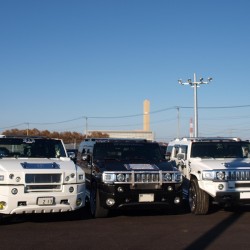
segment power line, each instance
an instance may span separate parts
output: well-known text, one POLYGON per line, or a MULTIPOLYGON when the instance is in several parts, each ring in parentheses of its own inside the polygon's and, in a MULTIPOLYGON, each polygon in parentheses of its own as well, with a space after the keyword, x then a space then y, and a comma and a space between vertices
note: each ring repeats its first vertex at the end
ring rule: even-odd
MULTIPOLYGON (((61 121, 53 122, 46 122, 42 123, 32 122, 26 122, 14 125, 12 125, 0 128, 1 130, 10 128, 14 127, 18 127, 20 126, 29 124, 30 125, 53 125, 71 122, 73 121, 80 120, 88 118, 89 119, 115 119, 128 118, 142 116, 145 114, 141 113, 139 114, 135 114, 119 116, 83 116, 71 119, 61 121)), ((183 109, 193 109, 193 107, 189 106, 172 106, 174 107, 170 107, 157 110, 149 112, 150 115, 154 114, 164 112, 168 110, 183 109)), ((199 107, 199 109, 224 109, 241 108, 245 108, 250 107, 250 103, 246 105, 228 106, 224 106, 204 107, 199 107)))

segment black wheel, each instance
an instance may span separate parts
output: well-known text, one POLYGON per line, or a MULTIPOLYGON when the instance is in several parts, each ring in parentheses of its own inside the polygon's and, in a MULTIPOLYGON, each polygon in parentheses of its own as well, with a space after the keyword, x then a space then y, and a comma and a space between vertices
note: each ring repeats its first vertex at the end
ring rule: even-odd
POLYGON ((190 181, 189 196, 189 204, 191 212, 196 215, 203 215, 208 213, 209 209, 209 195, 205 192, 199 188, 198 182, 197 179, 193 179, 190 181))
POLYGON ((100 218, 107 217, 108 215, 108 209, 101 207, 100 202, 100 198, 99 191, 96 186, 96 184, 93 184, 92 187, 90 195, 90 208, 91 216, 94 218, 100 218))

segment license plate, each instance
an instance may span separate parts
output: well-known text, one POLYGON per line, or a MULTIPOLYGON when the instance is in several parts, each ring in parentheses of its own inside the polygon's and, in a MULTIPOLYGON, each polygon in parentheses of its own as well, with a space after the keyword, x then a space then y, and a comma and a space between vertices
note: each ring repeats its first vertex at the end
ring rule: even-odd
POLYGON ((250 193, 248 192, 241 192, 240 195, 240 199, 250 199, 250 193))
POLYGON ((139 194, 139 202, 154 202, 154 194, 139 194))
POLYGON ((53 205, 54 203, 54 197, 39 197, 37 201, 37 205, 44 206, 53 205))

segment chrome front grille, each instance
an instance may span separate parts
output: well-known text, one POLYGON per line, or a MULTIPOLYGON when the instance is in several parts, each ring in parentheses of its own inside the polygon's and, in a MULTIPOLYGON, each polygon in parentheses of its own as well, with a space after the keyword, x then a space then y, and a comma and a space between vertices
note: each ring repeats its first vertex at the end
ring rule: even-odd
MULTIPOLYGON (((156 173, 135 173, 134 178, 135 178, 135 182, 138 183, 156 183, 154 182, 158 183, 160 181, 160 177, 159 173, 155 174, 156 173)), ((130 175, 131 180, 133 178, 131 178, 132 176, 130 175)))
POLYGON ((62 175, 60 174, 26 174, 25 177, 25 192, 36 192, 47 191, 45 192, 52 191, 61 191, 62 187, 62 175))
POLYGON ((180 172, 174 171, 119 171, 115 172, 111 171, 113 172, 104 172, 103 175, 103 182, 107 183, 128 184, 133 184, 131 185, 140 184, 145 184, 149 183, 162 185, 164 183, 178 183, 182 182, 182 177, 180 172))
POLYGON ((226 180, 231 181, 249 181, 250 179, 250 170, 235 170, 231 171, 227 171, 226 174, 226 180))

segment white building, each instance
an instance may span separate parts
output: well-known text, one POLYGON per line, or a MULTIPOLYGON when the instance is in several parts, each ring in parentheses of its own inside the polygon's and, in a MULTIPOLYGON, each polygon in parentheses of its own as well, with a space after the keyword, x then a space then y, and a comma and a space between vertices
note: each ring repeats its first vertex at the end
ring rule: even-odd
POLYGON ((110 138, 128 138, 145 139, 154 141, 154 135, 152 131, 150 131, 150 101, 146 99, 143 104, 143 130, 138 130, 132 131, 134 130, 128 131, 109 131, 111 130, 103 131, 104 130, 98 131, 88 131, 88 135, 94 132, 98 132, 106 134, 108 134, 110 138))
POLYGON ((88 134, 91 134, 93 132, 99 132, 110 135, 109 136, 109 138, 132 138, 141 139, 145 139, 149 140, 154 141, 154 135, 152 131, 142 131, 144 130, 138 131, 109 131, 111 130, 103 131, 105 130, 98 131, 94 130, 96 131, 88 131, 88 134))

